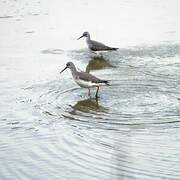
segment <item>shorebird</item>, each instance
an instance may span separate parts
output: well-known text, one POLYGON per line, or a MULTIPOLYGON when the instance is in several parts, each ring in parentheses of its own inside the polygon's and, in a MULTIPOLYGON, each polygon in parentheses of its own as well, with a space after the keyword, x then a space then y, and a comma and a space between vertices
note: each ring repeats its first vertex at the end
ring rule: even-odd
POLYGON ((66 65, 66 67, 59 73, 61 73, 68 68, 70 69, 74 80, 79 86, 84 88, 88 88, 88 96, 90 96, 90 88, 94 87, 98 88, 96 90, 96 94, 95 96, 97 99, 98 95, 98 94, 100 86, 104 84, 109 85, 107 80, 102 80, 86 72, 80 71, 77 70, 75 66, 72 62, 68 62, 66 65))
POLYGON ((82 37, 86 37, 86 42, 88 46, 89 49, 93 51, 108 51, 117 50, 118 48, 111 47, 107 46, 106 45, 102 43, 97 41, 91 40, 90 35, 90 33, 89 32, 85 32, 81 35, 83 36, 80 36, 77 40, 81 39, 82 37))

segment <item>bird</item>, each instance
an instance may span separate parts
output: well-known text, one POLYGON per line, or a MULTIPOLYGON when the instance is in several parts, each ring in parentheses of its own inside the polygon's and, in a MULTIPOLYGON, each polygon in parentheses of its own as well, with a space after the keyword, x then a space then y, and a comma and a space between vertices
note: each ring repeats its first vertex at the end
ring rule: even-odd
POLYGON ((96 92, 95 97, 98 98, 98 93, 101 85, 106 84, 104 85, 109 85, 109 81, 107 80, 102 80, 96 77, 91 74, 86 72, 80 71, 77 70, 76 67, 73 62, 67 62, 66 66, 60 73, 60 74, 68 68, 70 69, 74 80, 80 87, 84 88, 88 88, 88 96, 90 96, 90 88, 95 87, 96 87, 96 92))
POLYGON ((93 51, 109 51, 116 50, 119 48, 110 47, 102 43, 97 41, 91 40, 90 35, 90 33, 88 32, 84 32, 77 40, 81 39, 82 37, 86 37, 86 42, 87 44, 89 49, 93 51))

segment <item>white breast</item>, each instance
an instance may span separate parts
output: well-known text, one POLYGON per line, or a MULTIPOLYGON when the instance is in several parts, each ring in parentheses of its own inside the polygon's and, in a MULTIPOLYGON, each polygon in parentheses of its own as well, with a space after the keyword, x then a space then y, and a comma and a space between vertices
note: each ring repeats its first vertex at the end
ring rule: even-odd
POLYGON ((93 83, 90 81, 86 81, 79 79, 75 79, 75 81, 80 87, 87 88, 93 87, 99 85, 95 83, 93 83))
POLYGON ((86 39, 86 41, 88 48, 92 48, 93 45, 92 44, 90 40, 86 39))

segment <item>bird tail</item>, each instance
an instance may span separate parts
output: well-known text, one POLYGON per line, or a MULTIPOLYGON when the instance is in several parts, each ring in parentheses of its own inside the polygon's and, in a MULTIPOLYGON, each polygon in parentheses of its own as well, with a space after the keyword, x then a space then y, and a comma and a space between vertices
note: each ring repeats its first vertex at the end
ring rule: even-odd
POLYGON ((104 80, 101 82, 106 84, 106 85, 110 86, 109 81, 108 80, 104 80))
POLYGON ((111 48, 111 50, 118 50, 120 48, 111 48))

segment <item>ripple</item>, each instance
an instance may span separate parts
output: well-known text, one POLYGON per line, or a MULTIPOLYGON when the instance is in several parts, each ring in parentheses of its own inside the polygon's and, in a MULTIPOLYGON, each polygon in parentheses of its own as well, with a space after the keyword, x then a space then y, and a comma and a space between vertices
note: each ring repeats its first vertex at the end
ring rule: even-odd
MULTIPOLYGON (((57 119, 66 118, 64 119, 70 120, 72 126, 79 126, 82 128, 97 128, 117 131, 126 129, 143 129, 160 128, 161 125, 163 129, 170 124, 176 126, 179 122, 179 101, 177 97, 172 95, 174 93, 171 86, 165 82, 156 80, 150 81, 147 85, 141 80, 128 80, 124 79, 120 81, 113 81, 110 87, 103 86, 100 91, 101 99, 86 98, 87 94, 86 90, 77 87, 66 89, 64 87, 71 86, 72 82, 67 81, 63 87, 60 87, 57 82, 51 82, 51 88, 43 89, 44 91, 39 97, 39 99, 35 107, 39 107, 43 114, 49 117, 57 119)), ((61 83, 65 83, 63 80, 61 83)))
POLYGON ((44 49, 46 50, 42 50, 41 53, 46 54, 63 54, 64 51, 61 49, 44 49))
POLYGON ((179 9, 175 1, 150 1, 146 2, 140 1, 112 1, 78 1, 78 8, 74 7, 73 1, 52 1, 33 1, 15 1, 1 0, 2 9, 0 20, 3 25, 1 32, 2 45, 1 64, 7 71, 2 70, 0 84, 1 88, 0 97, 1 97, 0 132, 1 141, 0 146, 0 179, 25 179, 29 180, 36 179, 51 180, 60 179, 65 180, 69 179, 78 180, 117 180, 121 179, 140 180, 165 179, 178 180, 180 176, 180 60, 180 45, 172 42, 178 42, 178 17, 176 13, 179 9), (66 71, 63 75, 59 76, 58 66, 64 66, 68 59, 74 62, 76 66, 90 72, 100 78, 110 80, 110 86, 102 86, 99 93, 100 98, 94 99, 95 89, 92 89, 92 98, 87 97, 87 90, 79 87, 73 82, 70 72, 66 71), (85 27, 83 21, 89 23, 92 36, 105 41, 109 38, 109 44, 119 43, 124 47, 115 52, 102 53, 98 55, 90 53, 87 48, 76 50, 81 43, 84 48, 84 42, 75 40, 77 33, 81 33, 83 27, 85 27), (144 42, 148 43, 164 42, 153 46, 140 45, 144 42), (115 11, 108 14, 108 18, 103 17, 110 8, 115 11), (105 18, 100 26, 96 27, 101 17, 105 18), (138 44, 133 47, 127 47, 126 44, 138 44), (73 14, 76 21, 71 22, 73 14), (148 28, 152 25, 156 25, 158 27, 148 28), (64 49, 75 48, 75 50, 65 50, 64 49), (136 24, 136 29, 130 29, 136 24), (161 36, 154 38, 160 32, 161 36), (33 50, 38 49, 40 54, 33 50), (144 29, 142 23, 147 25, 144 29), (56 45, 49 47, 50 43, 56 45), (119 17, 119 23, 115 17, 119 17), (111 34, 112 30, 117 34, 111 34), (145 14, 142 18, 141 13, 145 14), (110 36, 106 37, 108 32, 110 36))
POLYGON ((0 19, 6 19, 13 18, 13 16, 7 15, 5 16, 0 16, 0 19))
MULTIPOLYGON (((29 91, 32 100, 30 102, 37 114, 39 121, 35 126, 38 138, 43 140, 45 144, 35 145, 36 151, 32 151, 29 155, 33 168, 36 167, 37 161, 43 167, 38 170, 43 171, 50 166, 50 171, 45 174, 54 174, 53 178, 57 178, 56 174, 61 170, 61 177, 65 179, 71 178, 75 179, 79 179, 79 174, 82 173, 82 179, 87 179, 90 177, 94 179, 119 179, 123 177, 126 179, 176 179, 180 176, 178 155, 180 156, 179 152, 178 133, 180 126, 180 105, 179 96, 180 85, 177 79, 170 75, 149 71, 153 67, 151 63, 146 67, 144 62, 140 62, 137 66, 130 66, 130 62, 119 62, 114 66, 114 62, 103 58, 96 57, 91 59, 95 65, 91 66, 87 64, 94 73, 105 79, 111 79, 110 86, 103 86, 100 90, 100 98, 96 99, 93 96, 96 90, 92 90, 92 97, 88 98, 86 89, 78 87, 69 76, 56 80, 34 85, 23 90, 29 91), (107 68, 105 72, 96 70, 107 68), (100 61, 103 65, 96 66, 100 61), (107 62, 111 65, 104 66, 107 62)), ((23 176, 31 176, 27 173, 28 166, 21 169, 23 176)), ((44 178, 42 174, 39 178, 44 178)), ((15 123, 14 125, 20 125, 15 123)), ((22 102, 27 103, 27 101, 22 102)))

